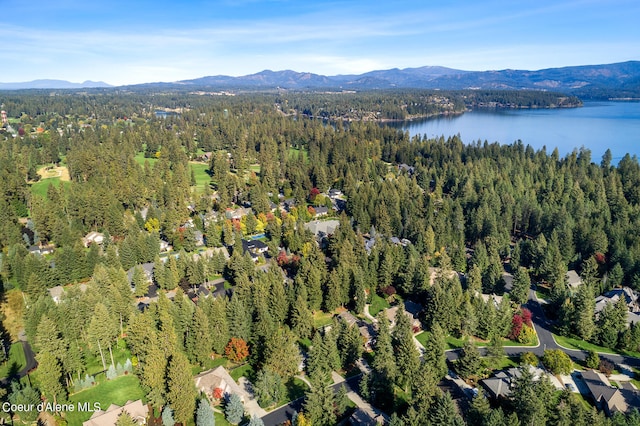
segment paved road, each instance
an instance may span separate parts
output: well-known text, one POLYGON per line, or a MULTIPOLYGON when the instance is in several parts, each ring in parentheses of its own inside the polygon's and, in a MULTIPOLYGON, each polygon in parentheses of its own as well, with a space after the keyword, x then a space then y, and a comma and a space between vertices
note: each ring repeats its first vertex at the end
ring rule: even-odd
MULTIPOLYGON (((293 413, 302 411, 304 396, 271 412, 262 418, 262 420, 266 426, 277 426, 291 419, 293 413)), ((352 391, 358 393, 359 391, 359 385, 362 375, 358 375, 350 378, 345 381, 331 386, 334 392, 337 392, 340 387, 344 385, 348 393, 352 391)))
MULTIPOLYGON (((558 345, 554 339, 552 333, 552 322, 545 317, 541 304, 538 300, 535 291, 531 289, 526 306, 532 313, 532 319, 540 344, 536 347, 505 347, 505 353, 509 356, 516 356, 526 352, 532 352, 541 357, 546 349, 561 349, 566 353, 575 361, 581 361, 585 360, 588 353, 587 351, 567 349, 558 345)), ((634 367, 640 367, 640 359, 626 356, 600 353, 601 359, 606 359, 616 364, 625 364, 634 367)), ((452 361, 458 359, 460 353, 459 349, 446 352, 447 360, 452 361)), ((481 347, 480 351, 482 355, 485 355, 486 349, 481 347)))

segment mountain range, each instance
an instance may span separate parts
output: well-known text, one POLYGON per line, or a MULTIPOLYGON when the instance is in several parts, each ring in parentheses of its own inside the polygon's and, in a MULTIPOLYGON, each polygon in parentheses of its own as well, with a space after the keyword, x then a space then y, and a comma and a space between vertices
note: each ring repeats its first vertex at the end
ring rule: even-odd
MULTIPOLYGON (((206 89, 236 89, 259 90, 276 88, 298 90, 338 89, 343 90, 399 89, 406 88, 457 90, 465 89, 546 90, 582 95, 599 96, 636 97, 640 96, 640 61, 630 61, 620 63, 543 69, 535 71, 510 69, 493 71, 467 71, 435 66, 427 66, 414 68, 379 70, 357 75, 343 75, 327 76, 306 72, 266 70, 258 73, 237 77, 218 75, 174 82, 163 82, 124 86, 128 89, 151 89, 155 88, 199 90, 206 89)), ((0 83, 0 89, 46 88, 65 89, 96 87, 112 87, 105 83, 88 81, 80 84, 57 80, 37 80, 29 83, 0 83)))
POLYGON ((33 89, 71 89, 94 88, 104 88, 113 87, 113 86, 101 81, 96 82, 88 80, 81 83, 75 83, 64 80, 46 79, 40 79, 27 82, 5 83, 0 83, 0 90, 10 90, 33 89))

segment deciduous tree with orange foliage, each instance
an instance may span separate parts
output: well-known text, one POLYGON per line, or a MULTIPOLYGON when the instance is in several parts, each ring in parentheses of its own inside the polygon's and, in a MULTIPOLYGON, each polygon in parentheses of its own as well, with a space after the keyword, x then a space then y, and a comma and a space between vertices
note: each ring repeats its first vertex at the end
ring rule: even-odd
POLYGON ((242 339, 233 337, 229 342, 225 348, 225 354, 227 358, 233 362, 241 362, 249 356, 249 347, 246 342, 242 339))

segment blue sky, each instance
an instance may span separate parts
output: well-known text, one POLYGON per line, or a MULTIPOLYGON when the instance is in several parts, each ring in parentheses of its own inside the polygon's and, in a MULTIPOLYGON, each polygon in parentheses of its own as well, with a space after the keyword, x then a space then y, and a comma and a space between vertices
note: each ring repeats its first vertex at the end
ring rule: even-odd
POLYGON ((637 21, 640 16, 640 4, 637 0, 515 1, 439 1, 371 0, 367 1, 209 0, 168 1, 164 0, 93 0, 0 0, 0 82, 16 82, 48 78, 74 81, 101 80, 116 85, 160 81, 174 81, 212 75, 247 75, 267 69, 312 72, 325 75, 354 74, 380 69, 437 65, 466 70, 531 69, 640 60, 640 32, 637 21))

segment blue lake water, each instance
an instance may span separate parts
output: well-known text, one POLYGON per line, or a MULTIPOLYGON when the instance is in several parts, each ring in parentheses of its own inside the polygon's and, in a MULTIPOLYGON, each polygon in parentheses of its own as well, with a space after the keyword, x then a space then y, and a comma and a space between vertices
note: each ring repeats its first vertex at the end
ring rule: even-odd
POLYGON ((585 102, 583 107, 562 109, 509 110, 476 110, 452 117, 440 117, 408 122, 394 123, 390 125, 409 131, 412 136, 418 134, 430 137, 449 136, 459 134, 465 144, 479 141, 498 142, 502 144, 510 144, 519 139, 526 145, 530 145, 537 150, 545 147, 549 154, 557 147, 561 157, 583 146, 592 151, 592 161, 599 162, 607 148, 611 150, 614 163, 628 153, 640 157, 640 102, 612 101, 610 102, 585 102))

